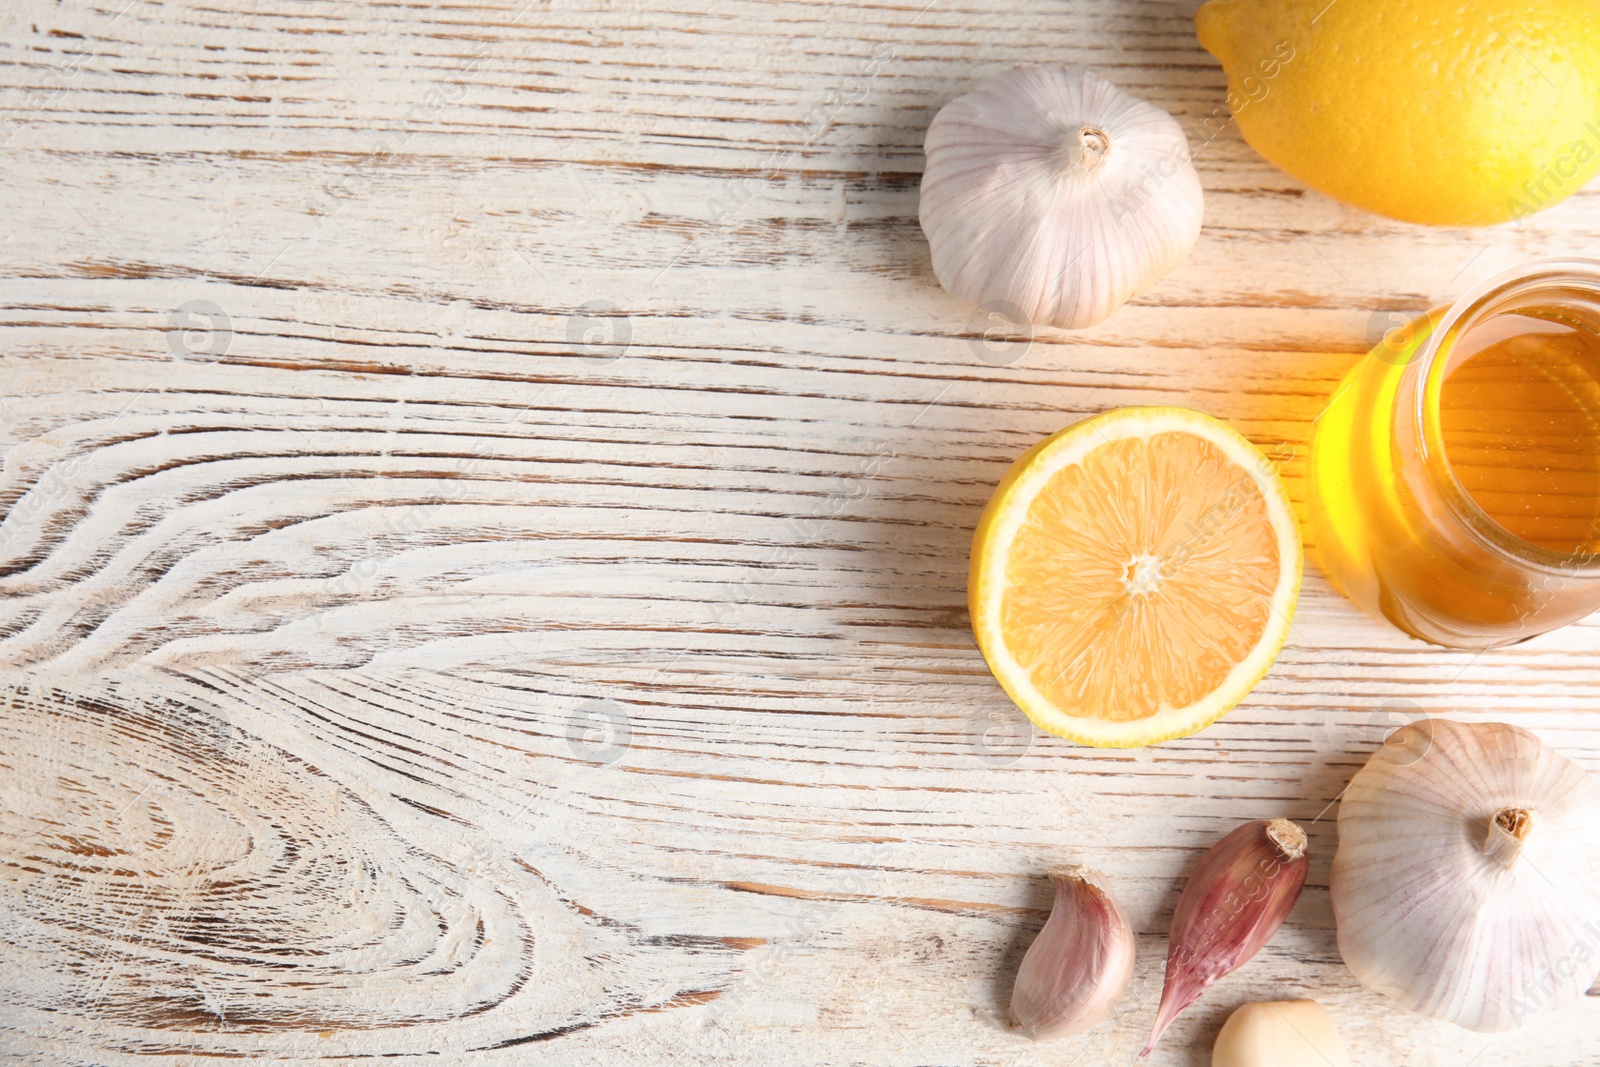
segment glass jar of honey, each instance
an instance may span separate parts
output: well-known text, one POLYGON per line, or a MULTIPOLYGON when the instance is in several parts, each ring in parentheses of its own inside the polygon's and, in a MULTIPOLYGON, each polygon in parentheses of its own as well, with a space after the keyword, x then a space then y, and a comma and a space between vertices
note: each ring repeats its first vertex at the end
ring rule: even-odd
POLYGON ((1355 603, 1423 640, 1454 647, 1485 648, 1513 643, 1574 621, 1600 607, 1600 261, 1565 259, 1538 262, 1484 282, 1453 304, 1433 311, 1387 337, 1349 372, 1316 422, 1312 443, 1310 501, 1312 533, 1323 567, 1336 586, 1355 603))

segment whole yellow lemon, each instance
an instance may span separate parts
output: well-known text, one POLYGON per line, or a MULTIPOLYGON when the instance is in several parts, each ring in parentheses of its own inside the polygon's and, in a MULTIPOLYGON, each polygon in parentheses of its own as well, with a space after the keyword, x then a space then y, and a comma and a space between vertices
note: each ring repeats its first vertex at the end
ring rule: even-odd
POLYGON ((1586 0, 1208 0, 1195 16, 1200 43, 1220 60, 1229 78, 1228 104, 1245 139, 1267 159, 1321 193, 1400 220, 1439 225, 1488 225, 1520 218, 1566 198, 1600 171, 1600 2, 1586 0))

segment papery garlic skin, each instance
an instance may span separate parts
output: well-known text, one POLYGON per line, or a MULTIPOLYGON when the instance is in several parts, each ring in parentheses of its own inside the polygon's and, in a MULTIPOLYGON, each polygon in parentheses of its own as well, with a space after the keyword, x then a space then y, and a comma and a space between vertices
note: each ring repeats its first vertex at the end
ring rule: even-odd
POLYGON ((1210 984, 1247 963, 1277 931, 1300 896, 1309 868, 1306 836, 1301 827, 1285 818, 1244 823, 1215 844, 1203 857, 1183 888, 1172 920, 1162 996, 1150 1038, 1139 1055, 1147 1057, 1175 1017, 1196 1001, 1210 984))
POLYGON ((1600 782, 1521 728, 1499 723, 1471 724, 1428 718, 1395 732, 1354 777, 1342 798, 1338 820, 1339 838, 1330 885, 1340 951, 1356 978, 1414 1011, 1477 1031, 1506 1031, 1582 995, 1600 974, 1600 782))
POLYGON ((1351 1067, 1344 1043, 1331 1019, 1321 1005, 1311 1000, 1248 1003, 1235 1010, 1225 1023, 1213 1046, 1212 1067, 1351 1067))
POLYGON ((920 216, 938 279, 952 294, 1033 322, 1073 329, 1094 325, 1184 261, 1200 235, 1204 198, 1182 129, 1169 113, 1129 95, 1091 71, 1021 65, 943 107, 925 138, 926 166, 921 187, 920 216))
POLYGON ((1061 866, 1050 871, 1056 892, 1050 916, 1023 958, 1013 989, 1010 1010, 1011 1027, 1036 1040, 1082 1033, 1104 1020, 1122 997, 1132 975, 1136 941, 1127 920, 1097 874, 1081 866, 1061 866))

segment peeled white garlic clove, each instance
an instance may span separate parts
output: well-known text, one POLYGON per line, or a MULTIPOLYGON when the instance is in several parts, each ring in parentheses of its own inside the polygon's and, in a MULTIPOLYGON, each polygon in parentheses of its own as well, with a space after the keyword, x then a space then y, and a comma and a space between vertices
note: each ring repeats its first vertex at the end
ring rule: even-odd
POLYGON ((1421 1014, 1479 1031, 1508 1030, 1582 995, 1600 973, 1600 782, 1526 731, 1506 724, 1425 719, 1399 730, 1366 762, 1344 793, 1338 818, 1339 840, 1330 885, 1340 951, 1357 979, 1421 1014))
POLYGON ((1350 1061, 1343 1042, 1327 1012, 1314 1000, 1249 1003, 1234 1011, 1222 1028, 1213 1047, 1212 1067, 1350 1067, 1350 1061))
POLYGON ((1182 129, 1166 111, 1130 96, 1091 71, 1021 65, 945 106, 934 119, 924 144, 927 160, 921 188, 920 216, 939 281, 950 293, 1031 322, 1073 328, 1093 326, 1184 261, 1198 239, 1203 213, 1202 189, 1182 129))
POLYGON ((1121 998, 1132 975, 1136 942, 1126 919, 1097 874, 1081 866, 1069 865, 1050 870, 1056 889, 1051 915, 1026 953, 1015 980, 1010 1008, 1011 1027, 1036 1040, 1080 1033, 1103 1021, 1121 998))

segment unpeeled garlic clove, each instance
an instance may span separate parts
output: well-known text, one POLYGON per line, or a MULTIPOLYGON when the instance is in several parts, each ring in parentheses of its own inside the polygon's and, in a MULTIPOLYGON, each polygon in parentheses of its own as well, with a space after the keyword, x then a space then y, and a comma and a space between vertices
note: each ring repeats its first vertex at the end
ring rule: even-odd
POLYGON ((1021 65, 941 108, 927 133, 919 215, 939 282, 953 294, 1014 318, 1071 329, 1091 327, 1183 262, 1197 241, 1204 213, 1202 188, 1182 128, 1166 111, 1129 95, 1092 71, 1021 65))
POLYGON ((1262 948, 1283 922, 1301 893, 1309 866, 1306 833, 1296 824, 1284 819, 1248 822, 1231 832, 1206 853, 1184 887, 1172 920, 1164 988, 1153 1031, 1140 1056, 1147 1056, 1175 1017, 1198 999, 1208 985, 1242 966, 1262 948))
POLYGON ((1015 980, 1010 1008, 1011 1027, 1035 1040, 1081 1033, 1105 1019, 1122 996, 1133 972, 1135 938, 1122 912, 1097 875, 1083 866, 1067 865, 1049 871, 1055 886, 1055 898, 1050 916, 1025 955, 1015 980))
POLYGON ((1218 1035, 1212 1052, 1212 1067, 1350 1067, 1350 1061, 1343 1042, 1331 1019, 1321 1005, 1312 1000, 1248 1003, 1232 1013, 1218 1035))

